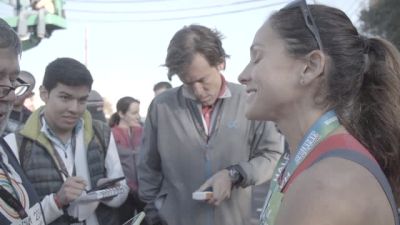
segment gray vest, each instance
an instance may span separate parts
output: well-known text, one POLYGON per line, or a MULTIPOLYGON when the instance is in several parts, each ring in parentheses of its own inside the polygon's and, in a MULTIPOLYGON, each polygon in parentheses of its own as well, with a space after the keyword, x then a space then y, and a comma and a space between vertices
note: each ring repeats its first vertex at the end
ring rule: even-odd
MULTIPOLYGON (((39 195, 40 199, 51 193, 56 193, 61 187, 63 183, 62 173, 57 168, 56 163, 45 148, 45 147, 33 140, 16 133, 16 139, 20 150, 19 152, 20 162, 23 169, 39 195)), ((107 124, 93 120, 94 137, 89 143, 87 151, 87 160, 92 187, 96 186, 98 179, 106 177, 105 160, 106 153, 108 146, 111 131, 107 124)), ((119 223, 118 213, 116 208, 112 208, 104 204, 100 203, 95 212, 100 225, 113 225, 119 223)), ((68 225, 72 223, 72 217, 65 214, 48 225, 68 225)))

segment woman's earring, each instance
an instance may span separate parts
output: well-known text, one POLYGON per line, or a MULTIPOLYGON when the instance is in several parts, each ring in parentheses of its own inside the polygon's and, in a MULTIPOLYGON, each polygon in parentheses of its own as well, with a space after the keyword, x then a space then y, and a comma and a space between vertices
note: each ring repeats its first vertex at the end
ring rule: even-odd
POLYGON ((306 65, 305 64, 303 71, 303 72, 300 77, 300 85, 304 86, 305 84, 305 77, 304 79, 306 71, 308 66, 306 65))

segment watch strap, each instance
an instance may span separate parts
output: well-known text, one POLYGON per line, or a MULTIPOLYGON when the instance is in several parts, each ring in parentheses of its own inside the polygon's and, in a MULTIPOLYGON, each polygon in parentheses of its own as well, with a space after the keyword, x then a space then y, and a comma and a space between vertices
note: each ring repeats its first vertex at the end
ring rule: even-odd
POLYGON ((233 187, 234 186, 239 186, 239 185, 243 180, 243 176, 240 171, 241 171, 241 169, 239 165, 232 165, 225 168, 229 171, 229 175, 231 179, 233 187))

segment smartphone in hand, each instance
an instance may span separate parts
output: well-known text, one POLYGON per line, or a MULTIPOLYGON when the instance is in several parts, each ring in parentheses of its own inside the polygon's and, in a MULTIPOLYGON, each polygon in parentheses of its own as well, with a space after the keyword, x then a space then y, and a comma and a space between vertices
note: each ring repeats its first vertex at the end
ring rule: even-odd
POLYGON ((192 199, 195 200, 208 200, 212 198, 213 196, 213 191, 212 187, 209 187, 207 188, 203 191, 197 191, 192 193, 192 199))
POLYGON ((207 191, 204 191, 200 192, 193 192, 192 195, 192 199, 195 200, 208 200, 212 198, 213 196, 213 192, 207 191))
POLYGON ((88 191, 86 192, 89 193, 95 191, 104 189, 112 186, 118 182, 124 179, 125 179, 124 175, 123 177, 120 177, 112 179, 100 185, 95 187, 88 191))

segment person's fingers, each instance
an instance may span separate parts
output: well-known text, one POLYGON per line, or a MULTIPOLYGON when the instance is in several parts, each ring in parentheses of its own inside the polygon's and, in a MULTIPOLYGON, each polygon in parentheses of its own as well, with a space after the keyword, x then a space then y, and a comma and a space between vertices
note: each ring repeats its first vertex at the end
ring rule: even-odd
POLYGON ((65 186, 67 188, 81 190, 85 189, 86 185, 87 187, 86 181, 81 178, 74 177, 70 177, 65 181, 63 186, 65 186))
POLYGON ((214 205, 216 201, 217 200, 213 197, 209 199, 206 201, 206 202, 211 205, 214 205))
POLYGON ((211 178, 209 179, 199 187, 197 191, 201 191, 200 192, 204 191, 212 186, 212 180, 211 178))
POLYGON ((66 189, 66 193, 70 195, 71 196, 77 196, 81 195, 81 194, 84 189, 73 187, 66 189))
POLYGON ((228 198, 230 198, 230 193, 231 193, 229 189, 228 189, 224 191, 216 198, 215 197, 214 205, 218 206, 219 204, 220 206, 221 202, 228 198))
POLYGON ((213 200, 211 201, 214 205, 218 205, 223 201, 228 198, 230 198, 231 192, 231 186, 229 182, 225 182, 222 180, 217 180, 219 181, 215 181, 213 185, 213 200))
POLYGON ((213 204, 215 205, 219 205, 219 204, 224 198, 223 193, 219 192, 214 198, 213 200, 213 204))
POLYGON ((65 185, 65 188, 72 189, 83 190, 86 186, 85 184, 77 183, 69 183, 65 185))
POLYGON ((87 181, 81 177, 75 176, 74 177, 70 177, 66 180, 70 180, 74 182, 75 183, 77 183, 87 185, 87 181))
POLYGON ((83 178, 79 177, 68 177, 61 187, 59 191, 56 193, 57 197, 61 202, 62 205, 66 205, 70 203, 70 202, 74 200, 81 195, 82 191, 84 190, 86 186, 86 182, 83 178))

